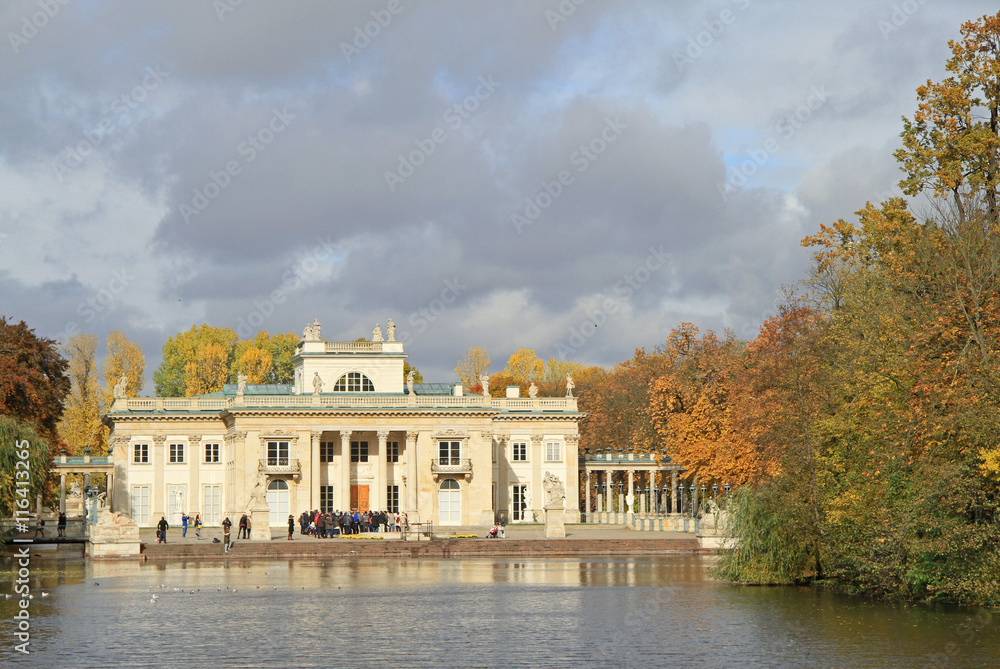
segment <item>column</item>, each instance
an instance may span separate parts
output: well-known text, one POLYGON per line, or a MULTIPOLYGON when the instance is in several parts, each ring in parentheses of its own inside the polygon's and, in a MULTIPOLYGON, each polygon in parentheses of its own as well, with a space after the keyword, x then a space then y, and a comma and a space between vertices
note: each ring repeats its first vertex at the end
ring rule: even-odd
POLYGON ((613 504, 614 496, 612 492, 612 470, 608 469, 604 471, 604 511, 607 513, 613 512, 613 504))
POLYGON ((164 449, 165 435, 156 435, 153 439, 152 467, 154 472, 151 492, 150 509, 150 522, 154 524, 158 521, 160 517, 165 515, 166 506, 164 484, 164 449))
POLYGON ((114 511, 115 509, 112 505, 114 497, 114 486, 113 472, 108 472, 106 475, 107 485, 107 489, 106 504, 109 511, 114 511))
POLYGON ((498 474, 497 487, 497 509, 504 512, 509 522, 511 518, 511 505, 509 483, 509 461, 507 455, 507 448, 509 439, 509 435, 505 434, 496 434, 495 438, 497 442, 497 468, 498 474))
POLYGON ((60 513, 65 513, 66 506, 65 502, 66 498, 66 476, 64 473, 60 473, 60 488, 59 505, 59 509, 60 513))
POLYGON ((406 457, 407 471, 405 483, 406 489, 406 503, 405 508, 410 522, 417 522, 418 518, 417 504, 418 484, 417 449, 418 432, 414 431, 406 431, 406 457))
POLYGON ((342 429, 339 431, 340 441, 340 471, 338 490, 335 489, 335 498, 338 500, 336 505, 339 510, 351 510, 350 485, 351 458, 350 443, 352 430, 348 429, 342 429))
POLYGON ((387 509, 387 441, 389 434, 389 430, 379 430, 377 433, 378 449, 376 454, 375 479, 373 484, 375 488, 374 495, 374 503, 373 508, 380 511, 387 509))
POLYGON ((698 479, 696 475, 692 480, 693 484, 693 491, 691 495, 692 501, 692 518, 699 518, 699 508, 698 510, 699 500, 698 479))
POLYGON ((315 509, 320 509, 320 488, 321 484, 320 475, 321 468, 320 455, 320 445, 323 433, 322 431, 312 431, 310 434, 310 459, 308 464, 309 482, 308 502, 305 506, 310 510, 315 509))
POLYGON ((628 486, 627 501, 629 502, 628 507, 628 514, 634 514, 634 470, 628 470, 628 486))
POLYGON ((535 522, 544 522, 544 514, 543 510, 545 502, 543 484, 543 473, 542 469, 544 456, 543 449, 543 435, 530 435, 531 447, 530 457, 532 466, 532 476, 529 491, 532 508, 528 510, 533 514, 531 520, 535 522))
POLYGON ((673 469, 670 473, 671 487, 671 512, 675 514, 678 513, 678 490, 677 471, 673 469))
MULTIPOLYGON (((569 434, 564 437, 565 448, 566 476, 567 480, 565 486, 567 493, 566 511, 570 514, 566 516, 567 522, 581 522, 583 518, 580 514, 580 507, 581 497, 579 493, 579 481, 580 477, 579 462, 579 434, 569 434)), ((589 508, 585 511, 589 513, 589 508)))
MULTIPOLYGON (((204 454, 201 449, 201 434, 189 435, 189 456, 186 460, 189 471, 189 489, 187 493, 186 511, 191 517, 191 521, 193 525, 194 514, 203 512, 200 507, 203 502, 203 495, 200 490, 200 464, 204 459, 204 454)), ((109 480, 109 491, 110 489, 110 478, 109 480)))
POLYGON ((581 519, 582 522, 591 522, 591 513, 590 508, 591 504, 590 485, 590 470, 585 468, 584 472, 585 480, 584 486, 585 494, 585 505, 581 519))

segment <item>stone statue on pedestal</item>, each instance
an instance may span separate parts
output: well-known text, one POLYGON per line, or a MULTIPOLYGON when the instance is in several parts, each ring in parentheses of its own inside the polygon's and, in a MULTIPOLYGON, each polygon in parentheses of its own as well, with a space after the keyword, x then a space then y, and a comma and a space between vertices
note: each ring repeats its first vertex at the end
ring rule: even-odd
POLYGON ((571 374, 567 373, 566 378, 566 397, 573 397, 573 390, 575 387, 571 374))
POLYGON ((267 508, 266 494, 267 476, 259 472, 254 487, 251 492, 248 503, 248 509, 251 510, 262 508, 267 508))
POLYGON ((534 382, 532 382, 528 390, 528 394, 529 398, 537 398, 538 394, 538 389, 534 382))
POLYGON ((490 397, 489 388, 489 382, 490 376, 485 374, 480 376, 480 380, 482 387, 483 397, 490 397))
POLYGON ((307 324, 303 332, 302 339, 304 341, 322 341, 321 326, 317 319, 314 318, 313 324, 307 324))
POLYGON ((318 372, 315 371, 313 381, 313 394, 318 395, 322 392, 323 386, 323 382, 318 372))
POLYGON ((247 382, 247 375, 242 372, 238 374, 237 394, 241 395, 244 394, 247 382))
POLYGON ((113 388, 113 396, 115 399, 124 398, 126 397, 126 392, 128 381, 127 376, 123 374, 113 388))
POLYGON ((414 395, 414 385, 415 373, 412 368, 407 375, 406 380, 406 385, 409 395, 412 396, 414 395))
POLYGON ((379 323, 378 325, 377 323, 373 331, 372 340, 374 342, 384 342, 379 323))
POLYGON ((387 320, 387 328, 386 333, 387 341, 395 341, 395 324, 391 318, 387 320))
POLYGON ((559 478, 547 471, 543 481, 543 486, 546 493, 546 507, 564 507, 565 487, 559 478))

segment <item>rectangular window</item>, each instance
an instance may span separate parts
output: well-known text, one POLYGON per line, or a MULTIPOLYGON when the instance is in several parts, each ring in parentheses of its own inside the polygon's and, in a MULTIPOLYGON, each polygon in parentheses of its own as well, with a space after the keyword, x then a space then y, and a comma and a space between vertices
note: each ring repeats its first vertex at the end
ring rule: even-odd
POLYGON ((204 485, 204 501, 202 509, 202 522, 205 524, 215 525, 221 523, 221 485, 204 485))
POLYGON ((512 460, 516 462, 521 461, 528 461, 527 452, 528 454, 527 446, 527 442, 519 441, 521 442, 513 442, 512 445, 513 452, 512 456, 512 460))
POLYGON ((399 459, 399 441, 387 441, 386 461, 389 463, 398 463, 399 459))
POLYGON ((184 463, 184 443, 173 443, 169 445, 169 463, 184 463))
POLYGON ((324 513, 334 511, 334 485, 320 485, 320 510, 324 513))
POLYGON ((561 443, 556 441, 546 442, 546 462, 562 462, 561 443))
POLYGON ((512 486, 512 520, 525 520, 527 505, 527 484, 521 484, 512 486))
POLYGON ((461 465, 461 441, 439 441, 439 456, 440 460, 439 464, 444 465, 461 465))
POLYGON ((220 460, 220 445, 217 443, 205 443, 205 463, 218 463, 220 460))
POLYGON ((368 441, 351 441, 351 463, 365 463, 369 461, 368 441))
POLYGON ((387 485, 387 511, 390 513, 399 513, 399 485, 387 485))
POLYGON ((330 463, 334 461, 334 442, 320 442, 320 463, 330 463))
POLYGON ((133 458, 133 462, 145 464, 149 463, 149 448, 148 444, 138 444, 134 444, 133 458))
POLYGON ((150 486, 136 486, 132 488, 131 511, 132 518, 137 525, 149 525, 150 501, 150 486))
POLYGON ((267 441, 267 464, 270 466, 287 466, 289 463, 289 442, 285 441, 267 441))

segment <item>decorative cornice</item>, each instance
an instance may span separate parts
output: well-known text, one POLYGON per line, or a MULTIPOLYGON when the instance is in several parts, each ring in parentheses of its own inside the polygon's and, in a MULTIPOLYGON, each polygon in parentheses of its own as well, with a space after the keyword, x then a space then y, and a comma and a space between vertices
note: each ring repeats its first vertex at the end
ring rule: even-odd
POLYGON ((432 433, 432 439, 443 439, 447 440, 451 439, 462 440, 469 440, 469 435, 463 432, 459 432, 451 428, 445 430, 432 433))

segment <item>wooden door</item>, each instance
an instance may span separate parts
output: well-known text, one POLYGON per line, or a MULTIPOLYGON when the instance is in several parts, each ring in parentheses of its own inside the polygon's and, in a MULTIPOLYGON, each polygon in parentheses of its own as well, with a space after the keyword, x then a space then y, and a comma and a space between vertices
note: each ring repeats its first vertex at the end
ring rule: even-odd
POLYGON ((351 509, 360 512, 366 512, 370 510, 369 503, 369 485, 351 485, 351 509))

